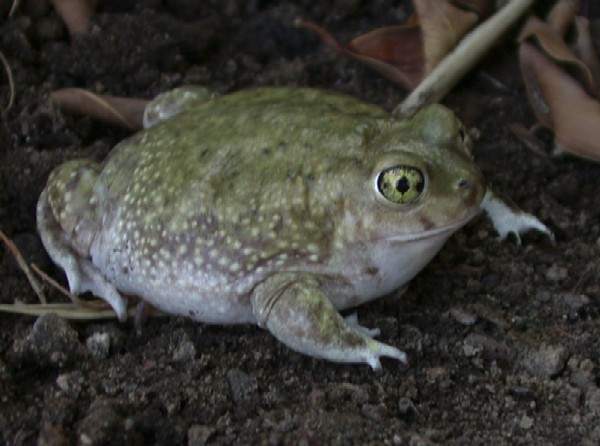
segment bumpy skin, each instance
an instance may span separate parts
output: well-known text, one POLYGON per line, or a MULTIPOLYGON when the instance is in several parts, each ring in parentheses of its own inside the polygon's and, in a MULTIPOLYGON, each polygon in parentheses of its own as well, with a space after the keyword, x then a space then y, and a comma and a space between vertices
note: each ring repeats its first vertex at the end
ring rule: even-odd
MULTIPOLYGON (((292 349, 337 362, 365 362, 378 369, 381 355, 405 361, 405 353, 372 339, 368 330, 341 318, 337 310, 356 306, 403 286, 429 262, 450 235, 476 213, 485 191, 483 180, 464 147, 461 126, 453 114, 442 106, 429 106, 409 121, 395 121, 382 109, 339 94, 310 89, 275 88, 248 90, 216 98, 204 93, 197 96, 181 89, 159 99, 171 107, 182 97, 183 106, 173 108, 180 113, 137 134, 117 146, 102 166, 85 161, 72 161, 59 166, 50 177, 38 203, 38 226, 43 242, 55 262, 65 269, 73 292, 89 290, 108 301, 123 320, 126 306, 121 294, 133 294, 168 312, 183 314, 207 323, 259 323, 292 349), (389 201, 380 191, 380 173, 396 166, 410 166, 423 180, 406 204, 389 201)), ((406 187, 406 177, 396 184, 400 195, 406 187)), ((150 116, 161 116, 151 108, 150 116)))

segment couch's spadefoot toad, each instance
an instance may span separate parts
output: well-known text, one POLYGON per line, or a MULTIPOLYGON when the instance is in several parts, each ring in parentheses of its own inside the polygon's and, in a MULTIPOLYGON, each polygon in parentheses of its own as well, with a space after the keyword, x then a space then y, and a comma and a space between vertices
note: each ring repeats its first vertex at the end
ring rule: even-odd
POLYGON ((90 291, 108 301, 122 320, 127 316, 124 294, 136 296, 167 312, 185 315, 206 323, 257 323, 294 350, 337 362, 365 362, 377 369, 383 356, 406 361, 403 351, 372 339, 377 332, 342 318, 337 311, 365 303, 406 284, 431 260, 451 234, 477 213, 485 191, 483 178, 464 147, 462 126, 452 112, 440 105, 428 106, 408 121, 394 120, 382 109, 341 94, 301 88, 269 88, 246 90, 216 98, 195 89, 179 89, 160 98, 148 112, 147 118, 158 123, 119 144, 102 165, 83 160, 70 161, 54 169, 40 198, 37 212, 39 233, 52 259, 66 271, 72 292, 90 291))

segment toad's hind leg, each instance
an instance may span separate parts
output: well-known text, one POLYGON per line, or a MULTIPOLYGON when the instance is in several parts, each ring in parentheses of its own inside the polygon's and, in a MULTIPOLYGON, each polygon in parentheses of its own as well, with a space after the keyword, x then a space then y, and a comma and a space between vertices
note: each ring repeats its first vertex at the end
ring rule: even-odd
POLYGON ((278 339, 291 348, 302 353, 336 362, 360 363, 365 362, 375 369, 381 368, 380 357, 385 356, 406 363, 406 354, 398 349, 372 339, 365 330, 356 330, 343 319, 320 288, 316 280, 307 275, 290 273, 285 273, 270 277, 255 288, 252 298, 253 310, 260 326, 265 327, 278 339))
POLYGON ((76 294, 89 291, 105 300, 114 310, 121 321, 125 321, 127 314, 127 303, 113 284, 110 283, 92 262, 89 256, 89 246, 96 230, 91 220, 94 216, 94 211, 88 207, 92 188, 85 185, 96 175, 95 166, 77 162, 70 162, 58 167, 51 175, 48 184, 40 196, 37 206, 37 226, 43 244, 53 261, 65 271, 71 292, 76 294), (72 183, 64 182, 66 175, 72 183))

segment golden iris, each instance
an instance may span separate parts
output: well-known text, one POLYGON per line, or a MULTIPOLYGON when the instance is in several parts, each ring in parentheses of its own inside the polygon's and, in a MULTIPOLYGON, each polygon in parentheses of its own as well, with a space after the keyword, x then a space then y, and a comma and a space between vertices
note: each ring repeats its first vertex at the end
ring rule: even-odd
POLYGON ((386 169, 379 174, 377 181, 377 186, 380 193, 388 200, 394 203, 401 204, 410 204, 415 202, 423 192, 425 184, 425 179, 423 173, 417 167, 403 165, 399 165, 386 169))

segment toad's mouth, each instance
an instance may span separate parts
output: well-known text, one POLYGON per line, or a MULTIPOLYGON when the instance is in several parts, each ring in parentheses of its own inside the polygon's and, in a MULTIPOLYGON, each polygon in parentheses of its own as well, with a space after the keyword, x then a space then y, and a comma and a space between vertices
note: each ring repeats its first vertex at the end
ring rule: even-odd
POLYGON ((374 241, 401 242, 416 241, 436 237, 440 235, 449 235, 459 229, 467 223, 479 213, 480 209, 477 208, 465 216, 450 223, 449 224, 434 228, 413 233, 388 236, 379 238, 374 241))

